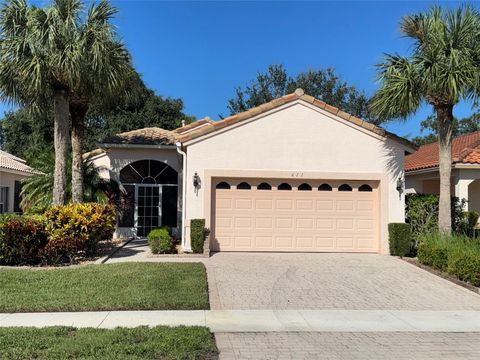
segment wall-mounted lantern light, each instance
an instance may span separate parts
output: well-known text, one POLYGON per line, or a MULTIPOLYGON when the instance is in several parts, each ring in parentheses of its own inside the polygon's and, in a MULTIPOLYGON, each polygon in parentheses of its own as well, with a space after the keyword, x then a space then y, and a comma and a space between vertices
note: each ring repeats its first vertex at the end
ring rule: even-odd
POLYGON ((398 192, 402 192, 403 190, 404 182, 402 178, 400 177, 397 179, 396 188, 398 192))
POLYGON ((193 185, 196 190, 198 190, 199 187, 201 183, 201 180, 197 172, 196 171, 193 177, 193 185))

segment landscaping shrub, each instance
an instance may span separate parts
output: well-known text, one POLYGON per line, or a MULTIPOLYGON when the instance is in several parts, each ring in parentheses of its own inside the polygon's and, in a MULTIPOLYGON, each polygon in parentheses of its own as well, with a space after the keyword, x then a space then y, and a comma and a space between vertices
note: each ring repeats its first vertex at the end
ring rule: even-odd
MULTIPOLYGON (((419 235, 438 231, 438 229, 439 196, 432 194, 408 194, 405 196, 406 210, 406 222, 411 224, 411 228, 415 245, 418 245, 419 235)), ((463 210, 466 203, 465 199, 460 199, 456 197, 452 197, 451 201, 452 213, 452 228, 453 232, 462 233, 473 231, 473 228, 466 224, 471 224, 473 214, 465 215, 463 210)))
POLYGON ((147 236, 149 245, 152 253, 156 254, 160 253, 161 254, 170 253, 174 252, 174 247, 171 236, 169 232, 168 228, 163 227, 151 230, 147 236))
POLYGON ((426 265, 428 265, 441 270, 446 270, 448 264, 447 251, 447 247, 450 236, 441 234, 437 230, 427 234, 421 234, 418 241, 418 246, 417 257, 420 262, 426 265))
POLYGON ((190 223, 190 230, 191 248, 194 253, 203 253, 204 249, 204 244, 207 233, 205 227, 205 219, 192 219, 190 223))
POLYGON ((480 242, 463 235, 456 235, 450 236, 433 232, 433 233, 421 235, 419 239, 418 252, 418 259, 420 263, 445 271, 457 277, 461 280, 469 282, 476 286, 480 286, 480 242))
POLYGON ((116 220, 116 213, 114 207, 111 205, 92 203, 84 203, 82 204, 73 204, 62 206, 55 206, 49 209, 45 214, 47 222, 46 229, 49 235, 49 242, 42 251, 41 254, 45 261, 49 263, 55 263, 67 261, 71 262, 80 257, 88 256, 94 254, 100 241, 106 241, 111 240, 115 228, 116 220))
POLYGON ((44 248, 48 241, 47 233, 45 229, 45 220, 41 218, 39 219, 29 217, 15 216, 3 216, 0 220, 0 264, 5 265, 19 265, 34 264, 40 262, 40 250, 44 248))
POLYGON ((389 223, 388 226, 389 236, 390 254, 393 255, 403 257, 410 253, 413 243, 410 224, 402 223, 389 223))
POLYGON ((466 235, 470 237, 474 237, 475 235, 475 227, 478 221, 479 217, 479 213, 475 211, 465 211, 467 212, 463 212, 462 217, 459 222, 457 226, 457 231, 458 233, 466 235))

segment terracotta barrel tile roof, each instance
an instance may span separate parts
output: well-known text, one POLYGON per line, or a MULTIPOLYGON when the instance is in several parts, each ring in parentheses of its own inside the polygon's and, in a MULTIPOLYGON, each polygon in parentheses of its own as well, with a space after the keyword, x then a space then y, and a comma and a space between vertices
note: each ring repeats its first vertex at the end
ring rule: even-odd
POLYGON ((40 175, 44 173, 42 173, 32 168, 26 164, 26 161, 4 151, 0 150, 0 169, 13 170, 23 172, 30 174, 40 175))
MULTIPOLYGON (((459 163, 480 164, 480 131, 460 136, 453 139, 452 144, 452 164, 459 163)), ((439 149, 438 142, 422 146, 414 153, 405 157, 405 171, 410 171, 431 168, 439 166, 439 149)))
POLYGON ((139 129, 110 136, 104 139, 103 142, 105 144, 127 144, 150 145, 174 145, 177 141, 178 135, 176 132, 162 129, 157 127, 147 128, 139 129))
POLYGON ((356 117, 309 95, 304 94, 303 89, 297 89, 294 93, 288 94, 261 105, 248 110, 228 117, 219 121, 213 121, 209 118, 205 118, 171 131, 155 127, 135 130, 108 137, 102 142, 105 144, 130 144, 153 145, 172 145, 178 142, 185 142, 216 131, 237 123, 244 121, 288 103, 300 100, 304 101, 326 111, 362 128, 384 137, 390 138, 410 148, 415 149, 415 146, 407 140, 388 132, 377 126, 356 117))
POLYGON ((210 133, 251 118, 255 116, 276 108, 285 104, 299 100, 302 100, 354 124, 382 136, 388 137, 409 147, 414 149, 416 148, 412 143, 407 140, 389 132, 375 125, 358 118, 348 113, 342 111, 335 107, 304 93, 302 89, 297 89, 294 93, 288 94, 256 107, 241 113, 235 114, 219 121, 211 121, 190 131, 179 134, 178 141, 183 142, 191 140, 206 134, 210 133))

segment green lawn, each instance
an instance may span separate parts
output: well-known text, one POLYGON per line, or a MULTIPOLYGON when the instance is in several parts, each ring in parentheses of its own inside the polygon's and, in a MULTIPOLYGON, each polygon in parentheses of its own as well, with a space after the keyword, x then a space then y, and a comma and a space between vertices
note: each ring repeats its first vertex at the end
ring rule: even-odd
POLYGON ((218 359, 218 354, 212 335, 205 327, 179 327, 175 328, 163 327, 149 328, 145 327, 131 328, 117 328, 112 330, 88 328, 80 329, 65 327, 39 328, 0 328, 0 359, 4 360, 37 359, 42 360, 59 359, 210 359, 218 359))
POLYGON ((75 268, 21 269, 0 269, 0 312, 27 312, 114 310, 209 309, 208 292, 205 267, 200 263, 122 263, 107 265, 91 265, 75 268))

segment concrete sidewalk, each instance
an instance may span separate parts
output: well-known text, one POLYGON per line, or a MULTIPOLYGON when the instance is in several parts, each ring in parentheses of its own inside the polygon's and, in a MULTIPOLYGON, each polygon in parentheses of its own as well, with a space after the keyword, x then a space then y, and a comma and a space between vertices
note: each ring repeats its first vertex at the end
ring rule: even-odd
POLYGON ((213 332, 380 332, 480 332, 480 311, 416 311, 386 310, 205 310, 196 311, 116 311, 37 313, 24 313, 0 314, 0 327, 23 326, 41 327, 54 326, 91 327, 104 328, 148 326, 166 325, 171 326, 206 326, 213 332))

